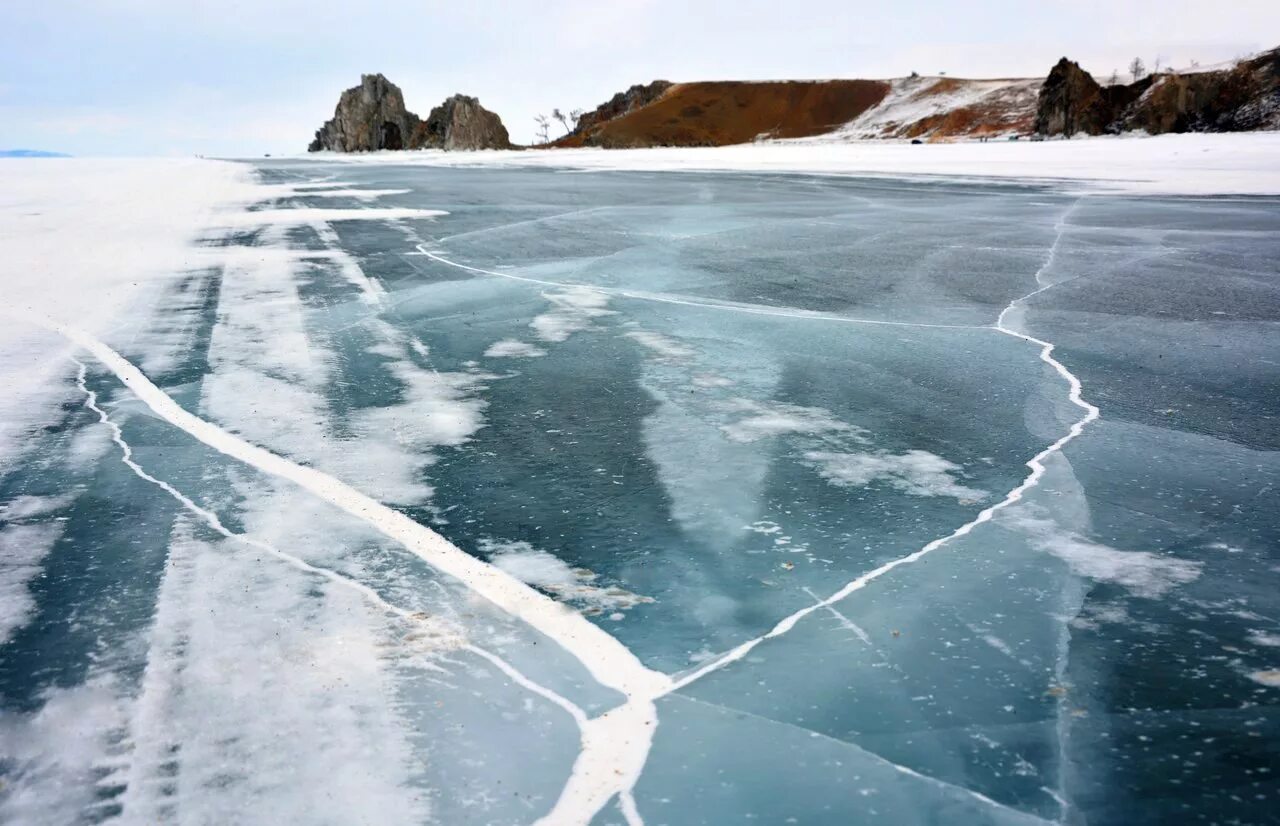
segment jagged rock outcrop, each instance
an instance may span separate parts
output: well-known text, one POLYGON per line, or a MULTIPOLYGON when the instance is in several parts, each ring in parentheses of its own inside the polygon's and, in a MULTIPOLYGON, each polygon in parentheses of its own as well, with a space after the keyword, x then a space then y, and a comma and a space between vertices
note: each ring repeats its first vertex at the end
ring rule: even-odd
POLYGON ((581 136, 585 139, 599 125, 656 101, 674 85, 667 80, 655 80, 648 84, 636 84, 624 91, 616 94, 608 101, 602 104, 592 111, 582 115, 577 122, 571 136, 581 136))
POLYGON ((1153 134, 1194 131, 1241 131, 1280 128, 1280 48, 1241 62, 1229 69, 1189 73, 1165 72, 1130 83, 1103 87, 1075 63, 1064 58, 1052 69, 1039 94, 1035 131, 1045 136, 1083 134, 1095 135, 1140 130, 1153 134))
POLYGON ((363 74, 360 85, 346 90, 341 95, 333 117, 318 129, 308 151, 356 152, 406 148, 420 125, 420 118, 406 110, 402 91, 381 74, 363 74))
POLYGON ((1106 132, 1122 109, 1135 101, 1150 84, 1150 79, 1145 79, 1134 84, 1103 87, 1075 62, 1063 57, 1053 68, 1041 88, 1038 100, 1035 129, 1039 134, 1048 136, 1061 135, 1068 137, 1078 133, 1097 135, 1106 132))
POLYGON ((483 108, 476 98, 457 94, 431 110, 426 121, 422 123, 414 138, 414 148, 436 148, 448 150, 508 149, 512 147, 508 133, 497 114, 483 108))
POLYGON ((1121 114, 1119 126, 1124 130, 1143 129, 1150 133, 1197 131, 1233 132, 1280 128, 1280 48, 1240 63, 1231 69, 1190 74, 1166 73, 1155 78, 1148 89, 1121 114))
POLYGON ((362 75, 361 84, 342 92, 333 118, 318 129, 308 151, 363 152, 368 151, 430 148, 457 150, 511 148, 509 136, 498 115, 483 108, 475 97, 455 95, 431 111, 426 121, 406 109, 402 91, 381 74, 362 75))

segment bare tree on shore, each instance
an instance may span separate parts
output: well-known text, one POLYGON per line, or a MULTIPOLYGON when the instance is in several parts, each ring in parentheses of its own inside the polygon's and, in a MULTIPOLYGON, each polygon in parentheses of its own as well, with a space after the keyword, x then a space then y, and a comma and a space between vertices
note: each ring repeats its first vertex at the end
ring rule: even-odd
POLYGON ((570 133, 571 129, 568 124, 568 117, 558 108, 553 108, 551 117, 556 121, 558 121, 564 129, 566 135, 570 133))
POLYGON ((545 144, 549 142, 549 128, 550 120, 546 115, 538 114, 534 118, 538 128, 536 135, 540 144, 545 144))
POLYGON ((1145 64, 1140 57, 1135 57, 1129 66, 1129 70, 1135 82, 1146 76, 1146 69, 1145 64))

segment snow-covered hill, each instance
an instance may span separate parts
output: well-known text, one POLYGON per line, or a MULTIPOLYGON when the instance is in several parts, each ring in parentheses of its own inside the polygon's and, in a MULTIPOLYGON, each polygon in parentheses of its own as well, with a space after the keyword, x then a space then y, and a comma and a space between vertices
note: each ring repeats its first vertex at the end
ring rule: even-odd
POLYGON ((839 139, 896 138, 904 139, 997 136, 1030 132, 1034 124, 1037 96, 1042 82, 1042 78, 977 80, 932 76, 914 76, 889 81, 891 89, 882 101, 827 137, 839 139))

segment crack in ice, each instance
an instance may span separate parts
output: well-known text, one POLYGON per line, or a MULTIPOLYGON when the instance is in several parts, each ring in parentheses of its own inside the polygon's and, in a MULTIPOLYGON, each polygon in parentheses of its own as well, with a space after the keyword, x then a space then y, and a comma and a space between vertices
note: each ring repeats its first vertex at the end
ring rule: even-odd
POLYGON ((611 800, 617 798, 631 826, 641 823, 629 794, 646 760, 658 721, 653 701, 671 690, 671 676, 646 668, 633 653, 612 636, 582 616, 496 568, 463 552, 439 534, 333 477, 278 456, 188 412, 114 349, 82 330, 34 312, 8 310, 2 315, 55 332, 92 354, 155 414, 212 448, 268 474, 286 479, 364 522, 399 543, 438 570, 452 576, 484 598, 549 637, 582 663, 598 683, 622 693, 626 702, 594 718, 581 727, 581 750, 572 772, 552 811, 538 822, 545 824, 586 824, 611 800))
POLYGON ((726 712, 733 715, 748 717, 802 732, 810 736, 848 748, 867 758, 902 774, 918 779, 941 789, 958 793, 972 798, 999 811, 1008 813, 1024 819, 1029 823, 1044 824, 1057 823, 999 802, 976 790, 925 774, 893 761, 876 752, 853 742, 795 723, 777 719, 750 711, 682 694, 679 699, 726 712))
MULTIPOLYGON (((883 326, 946 329, 991 330, 1040 346, 1040 358, 1069 384, 1068 400, 1085 413, 1062 436, 1026 462, 1031 472, 1006 496, 951 533, 859 577, 831 595, 782 619, 768 633, 743 643, 679 679, 645 667, 630 649, 587 619, 488 564, 466 554, 437 533, 326 474, 284 459, 186 411, 123 356, 86 332, 38 314, 8 311, 4 314, 60 334, 93 355, 158 416, 212 448, 271 475, 287 479, 377 529, 432 565, 550 638, 579 660, 600 684, 620 691, 626 701, 592 719, 568 699, 529 679, 497 655, 469 643, 465 649, 491 663, 514 682, 561 708, 572 717, 580 730, 581 748, 572 772, 552 811, 537 822, 544 824, 586 824, 613 799, 630 826, 642 824, 632 791, 646 762, 658 720, 654 701, 742 658, 763 641, 782 636, 811 613, 824 608, 843 618, 832 606, 874 580, 967 534, 1016 502, 1038 484, 1046 471, 1043 461, 1061 450, 1099 416, 1099 409, 1083 399, 1081 382, 1053 354, 1055 345, 1007 326, 1006 317, 1029 299, 1053 286, 1042 279, 1054 260, 1076 201, 1057 223, 1058 234, 1036 276, 1037 289, 1009 303, 991 325, 951 325, 864 319, 796 309, 693 300, 683 297, 537 279, 456 263, 417 245, 424 257, 470 272, 546 286, 579 288, 619 297, 759 315, 883 326)), ((79 383, 103 423, 111 427, 126 464, 142 478, 161 487, 222 534, 257 547, 297 567, 354 589, 386 610, 405 617, 405 609, 390 605, 374 589, 225 528, 215 515, 137 465, 118 427, 96 403, 96 395, 85 386, 85 367, 81 363, 79 383)), ((907 774, 942 783, 905 767, 896 767, 907 774)), ((971 790, 965 790, 986 802, 1005 807, 971 790)))
POLYGON ((417 244, 417 249, 423 256, 442 264, 470 272, 544 286, 585 290, 605 295, 646 301, 757 315, 883 326, 941 329, 987 330, 994 329, 988 325, 933 324, 929 323, 866 319, 785 307, 775 308, 749 304, 711 301, 700 301, 670 294, 641 292, 615 288, 608 288, 573 282, 560 282, 475 267, 450 260, 427 249, 425 244, 417 244))
POLYGON ((1067 220, 1081 202, 1083 196, 1072 203, 1055 224, 1056 235, 1044 262, 1035 274, 1036 289, 1011 301, 999 314, 994 325, 942 325, 862 319, 796 310, 788 310, 694 301, 661 294, 650 294, 539 279, 469 266, 452 261, 430 251, 423 245, 416 246, 424 256, 443 264, 476 273, 547 286, 579 288, 628 298, 757 314, 889 326, 990 330, 1039 346, 1039 359, 1055 370, 1068 384, 1068 401, 1085 412, 1082 417, 1070 425, 1067 432, 1024 463, 1032 471, 1000 501, 980 511, 976 517, 949 534, 931 541, 915 552, 891 561, 851 581, 833 594, 782 619, 766 634, 744 642, 704 666, 676 679, 664 694, 676 691, 715 671, 740 660, 761 643, 788 633, 802 619, 819 610, 833 610, 835 604, 898 567, 910 564, 955 540, 968 534, 1003 510, 1021 501, 1026 492, 1038 486, 1047 469, 1043 462, 1081 435, 1085 427, 1100 416, 1099 409, 1084 399, 1082 386, 1078 378, 1053 356, 1055 344, 1014 329, 1006 324, 1006 317, 1026 301, 1054 286, 1043 282, 1044 275, 1053 264, 1067 227, 1067 220))
MULTIPOLYGON (((99 421, 110 429, 112 441, 119 447, 122 462, 139 478, 160 488, 222 536, 262 551, 299 570, 322 577, 356 592, 375 606, 410 623, 421 622, 420 614, 389 602, 369 586, 324 567, 313 565, 270 544, 228 529, 216 513, 203 507, 169 483, 150 474, 134 460, 132 448, 123 437, 122 429, 97 402, 97 393, 87 387, 87 369, 85 363, 73 358, 78 367, 77 386, 86 396, 85 406, 99 417, 99 421)), ((467 642, 460 648, 489 662, 505 674, 513 682, 559 707, 571 716, 582 733, 589 722, 586 712, 565 697, 528 677, 501 657, 473 643, 467 642)))
POLYGON ((1082 433, 1085 427, 1100 416, 1099 408, 1084 400, 1080 380, 1052 355, 1055 344, 1017 331, 1004 325, 1007 314, 1028 299, 1054 286, 1043 282, 1043 275, 1052 264, 1067 226, 1066 219, 1079 203, 1077 199, 1056 224, 1057 234, 1044 263, 1035 274, 1037 289, 1012 301, 1000 314, 993 329, 1001 333, 1040 346, 1039 359, 1054 369, 1068 384, 1070 402, 1084 411, 1084 415, 1070 426, 1067 432, 1025 463, 1032 471, 999 502, 984 509, 973 519, 946 536, 935 539, 913 553, 893 560, 853 580, 827 598, 797 611, 779 622, 765 634, 742 643, 714 660, 676 680, 672 689, 677 690, 744 657, 762 642, 787 634, 800 620, 817 611, 831 606, 895 569, 912 563, 991 520, 997 513, 1019 502, 1027 491, 1037 486, 1046 471, 1044 461, 1061 450, 1082 433))

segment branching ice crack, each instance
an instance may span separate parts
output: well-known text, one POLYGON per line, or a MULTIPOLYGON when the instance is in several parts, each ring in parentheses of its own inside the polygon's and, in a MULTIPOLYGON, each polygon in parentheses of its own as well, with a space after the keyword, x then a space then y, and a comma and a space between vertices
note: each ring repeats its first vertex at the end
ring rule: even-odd
MULTIPOLYGON (((217 514, 201 506, 169 483, 150 474, 134 460, 132 448, 123 437, 122 429, 97 402, 97 393, 87 387, 87 369, 85 364, 73 358, 78 367, 77 386, 86 396, 85 406, 99 416, 99 421, 110 429, 112 440, 120 450, 122 462, 138 477, 161 489, 222 536, 268 554, 301 571, 325 578, 343 587, 353 590, 378 608, 412 624, 419 624, 425 618, 420 614, 390 603, 371 587, 329 569, 311 564, 270 544, 228 529, 217 514)), ((467 643, 461 648, 490 662, 517 684, 553 703, 568 713, 581 728, 588 718, 581 708, 557 693, 530 679, 499 656, 473 643, 467 643)))
POLYGON ((962 794, 993 808, 1025 819, 1027 823, 1050 824, 1054 822, 1003 804, 975 790, 920 773, 906 766, 896 763, 881 755, 852 742, 798 724, 776 719, 738 708, 682 694, 681 699, 700 705, 721 710, 733 715, 748 717, 799 731, 857 752, 860 756, 941 789, 962 794))
POLYGON ((744 657, 762 642, 786 634, 802 619, 818 610, 831 606, 895 569, 912 563, 991 520, 996 514, 1020 501, 1027 491, 1037 486, 1046 471, 1043 462, 1079 436, 1087 425, 1097 419, 1100 413, 1097 407, 1084 400, 1080 380, 1052 355, 1055 347, 1052 343, 1017 331, 1005 326, 1005 317, 1015 307, 1052 286, 1043 284, 1043 276, 1053 262, 1067 226, 1066 219, 1079 203, 1077 200, 1057 224, 1057 234, 1045 262, 1035 274, 1038 289, 1012 301, 1000 314, 994 329, 1003 334, 1040 346, 1040 359, 1054 369, 1068 383, 1068 398, 1072 404, 1084 411, 1084 415, 1070 426, 1065 434, 1031 458, 1026 464, 1032 472, 999 502, 983 510, 973 519, 946 536, 933 540, 915 552, 891 561, 853 580, 827 598, 797 611, 780 621, 766 634, 747 641, 701 667, 676 680, 673 690, 681 688, 744 657))

